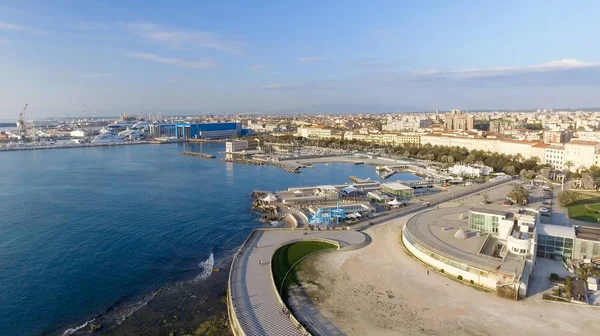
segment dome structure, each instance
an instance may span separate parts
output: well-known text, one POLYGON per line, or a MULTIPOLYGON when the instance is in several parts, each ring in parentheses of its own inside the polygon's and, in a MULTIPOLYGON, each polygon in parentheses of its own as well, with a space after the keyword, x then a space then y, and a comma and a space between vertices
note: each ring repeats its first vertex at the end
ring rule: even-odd
POLYGON ((459 228, 454 235, 455 238, 460 239, 466 239, 467 237, 467 235, 462 228, 459 228))

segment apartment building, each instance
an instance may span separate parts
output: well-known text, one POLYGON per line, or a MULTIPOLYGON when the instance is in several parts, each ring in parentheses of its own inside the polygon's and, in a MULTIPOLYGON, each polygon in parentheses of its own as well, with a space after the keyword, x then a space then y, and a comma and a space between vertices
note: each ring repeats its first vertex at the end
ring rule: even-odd
MULTIPOLYGON (((543 138, 544 136, 543 141, 548 144, 563 144, 567 142, 571 141, 573 135, 573 131, 544 131, 543 138)), ((592 139, 582 139, 585 140, 594 140, 592 139)))
POLYGON ((468 131, 473 129, 474 120, 472 116, 467 114, 460 110, 456 109, 451 111, 452 112, 444 116, 445 123, 445 127, 447 130, 458 131, 468 131))
POLYGON ((303 137, 304 138, 310 138, 325 139, 330 138, 332 134, 332 130, 328 128, 312 127, 302 127, 298 129, 298 135, 303 137))
POLYGON ((508 155, 513 155, 515 156, 520 155, 524 159, 530 159, 532 156, 532 147, 535 143, 531 141, 506 140, 505 140, 499 140, 497 146, 497 152, 501 154, 508 155))
POLYGON ((577 140, 573 140, 565 144, 565 149, 564 162, 565 164, 569 162, 574 166, 568 167, 571 171, 576 172, 577 170, 589 168, 595 164, 595 156, 597 151, 600 150, 600 142, 593 141, 577 140))
POLYGON ((454 146, 467 148, 469 151, 474 150, 480 150, 494 152, 498 152, 498 144, 499 140, 495 139, 478 138, 460 137, 455 137, 435 135, 422 135, 421 138, 421 145, 429 144, 433 146, 454 146))

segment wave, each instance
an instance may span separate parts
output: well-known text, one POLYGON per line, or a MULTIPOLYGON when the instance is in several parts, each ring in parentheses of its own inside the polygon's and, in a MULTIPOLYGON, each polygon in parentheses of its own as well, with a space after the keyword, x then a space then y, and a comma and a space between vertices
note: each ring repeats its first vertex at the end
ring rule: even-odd
POLYGON ((119 307, 111 314, 114 321, 115 325, 119 325, 129 316, 148 304, 148 302, 154 298, 158 293, 160 289, 145 296, 139 300, 133 303, 119 307))
POLYGON ((194 282, 204 281, 205 280, 209 278, 212 274, 215 263, 214 256, 212 252, 211 252, 208 258, 205 260, 199 263, 198 266, 202 269, 201 273, 196 276, 194 280, 194 282))
POLYGON ((62 333, 62 336, 67 336, 71 335, 80 330, 84 328, 90 324, 91 322, 95 321, 95 318, 73 328, 69 328, 62 333))
MULTIPOLYGON (((81 329, 85 328, 91 323, 95 321, 112 326, 119 325, 134 313, 148 304, 159 292, 164 291, 178 290, 187 281, 170 284, 148 294, 134 302, 126 304, 122 302, 118 303, 99 314, 94 318, 78 326, 66 329, 60 336, 68 336, 82 333, 81 329)), ((236 250, 232 250, 223 257, 215 261, 214 254, 211 252, 207 259, 199 263, 198 268, 202 271, 192 280, 192 284, 207 280, 212 275, 214 267, 224 268, 231 260, 236 250)))

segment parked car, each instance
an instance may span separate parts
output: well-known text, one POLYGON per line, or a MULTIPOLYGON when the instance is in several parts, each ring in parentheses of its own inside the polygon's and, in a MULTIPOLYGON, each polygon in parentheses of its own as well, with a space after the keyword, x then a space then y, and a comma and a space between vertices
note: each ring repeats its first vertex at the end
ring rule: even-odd
POLYGON ((548 201, 544 201, 543 204, 543 205, 550 206, 551 204, 552 203, 548 201))

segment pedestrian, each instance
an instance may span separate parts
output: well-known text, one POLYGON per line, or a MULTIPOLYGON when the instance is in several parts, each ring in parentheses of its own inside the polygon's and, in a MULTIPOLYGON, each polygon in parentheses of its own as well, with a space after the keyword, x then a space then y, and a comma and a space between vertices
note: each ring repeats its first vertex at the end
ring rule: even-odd
POLYGON ((263 263, 263 259, 262 261, 261 259, 259 263, 262 265, 263 263))
POLYGON ((429 270, 427 270, 427 274, 429 277, 429 270))
POLYGON ((258 244, 256 244, 255 247, 258 248, 258 244))

